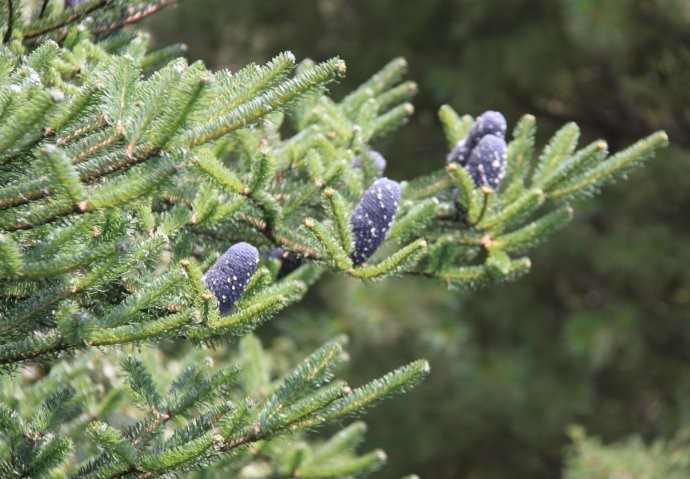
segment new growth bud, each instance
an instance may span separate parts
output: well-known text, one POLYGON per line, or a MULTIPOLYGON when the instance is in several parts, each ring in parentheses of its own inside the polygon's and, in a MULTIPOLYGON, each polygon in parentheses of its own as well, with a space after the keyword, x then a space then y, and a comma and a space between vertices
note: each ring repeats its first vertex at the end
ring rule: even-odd
POLYGON ((489 135, 493 135, 501 138, 505 138, 507 126, 506 120, 500 112, 492 111, 486 111, 477 118, 470 131, 467 137, 459 142, 447 157, 448 163, 457 163, 465 167, 473 150, 484 136, 489 135))
POLYGON ((385 240, 399 206, 401 196, 399 184, 387 178, 380 178, 367 189, 354 211, 350 221, 354 239, 354 250, 352 258, 354 264, 358 265, 370 258, 385 240))
POLYGON ((269 253, 269 257, 280 261, 281 265, 277 275, 277 279, 280 279, 286 276, 295 270, 303 264, 303 259, 291 251, 286 251, 281 248, 275 248, 269 253))
POLYGON ((473 150, 467 163, 466 168, 472 177, 477 187, 488 187, 497 191, 505 174, 507 153, 507 146, 504 139, 492 134, 483 137, 478 144, 473 150))
POLYGON ((205 284, 214 294, 218 302, 221 315, 227 315, 244 292, 250 279, 256 271, 259 261, 259 253, 255 247, 245 242, 240 242, 230 247, 207 271, 203 278, 205 284))
MULTIPOLYGON (((372 150, 364 154, 372 160, 375 167, 379 174, 383 173, 385 169, 387 163, 385 159, 382 154, 376 151, 372 150)), ((362 155, 358 155, 353 159, 352 164, 353 169, 362 169, 362 155)))

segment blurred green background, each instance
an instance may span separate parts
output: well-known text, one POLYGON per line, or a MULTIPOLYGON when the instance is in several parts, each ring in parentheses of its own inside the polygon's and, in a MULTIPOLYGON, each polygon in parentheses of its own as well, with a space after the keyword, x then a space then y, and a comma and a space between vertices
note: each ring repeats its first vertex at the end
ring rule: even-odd
POLYGON ((386 448, 391 462, 381 477, 398 477, 412 471, 429 478, 604 478, 622 462, 650 472, 647 477, 674 477, 668 463, 689 457, 690 377, 690 2, 686 0, 427 0, 423 2, 319 0, 267 1, 194 0, 165 11, 148 22, 158 45, 186 42, 190 59, 203 59, 209 67, 236 69, 251 61, 264 62, 279 51, 292 50, 298 59, 340 56, 348 62, 348 77, 330 90, 340 98, 396 55, 408 58, 411 79, 419 83, 415 117, 405 128, 374 145, 388 160, 387 176, 400 180, 427 172, 445 163, 446 147, 435 113, 446 102, 462 113, 478 114, 489 108, 503 111, 511 127, 523 112, 537 115, 541 144, 564 122, 575 119, 583 129, 585 142, 603 136, 613 151, 656 129, 666 129, 673 145, 645 167, 592 201, 576 205, 576 221, 533 254, 533 272, 514 283, 468 292, 447 291, 441 284, 405 279, 370 286, 329 276, 300 304, 260 331, 267 341, 284 334, 308 348, 343 330, 350 335, 352 359, 348 374, 355 385, 416 357, 427 357, 433 366, 430 379, 408 395, 385 403, 367 415, 370 446, 386 448), (605 443, 623 441, 620 449, 604 450, 596 440, 583 438, 576 424, 605 443), (664 440, 662 454, 645 446, 655 439, 664 440))

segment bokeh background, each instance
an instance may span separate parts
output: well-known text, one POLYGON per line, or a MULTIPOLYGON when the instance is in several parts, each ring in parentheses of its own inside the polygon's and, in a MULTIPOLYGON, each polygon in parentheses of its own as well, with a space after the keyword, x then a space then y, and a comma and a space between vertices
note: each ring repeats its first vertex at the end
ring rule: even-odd
POLYGON ((620 461, 651 471, 649 477, 672 477, 667 462, 682 462, 690 436, 690 76, 690 2, 686 0, 427 0, 418 3, 395 0, 252 0, 192 0, 159 14, 147 23, 158 45, 185 42, 191 59, 203 59, 209 67, 236 69, 250 62, 264 62, 278 52, 291 49, 299 59, 341 56, 348 64, 348 76, 330 91, 340 98, 395 56, 408 59, 411 79, 419 83, 415 118, 403 129, 373 146, 388 158, 387 176, 400 180, 431 171, 445 163, 446 147, 435 112, 446 102, 460 112, 476 115, 489 108, 503 111, 511 126, 523 112, 537 115, 541 145, 563 123, 573 119, 582 126, 585 142, 603 136, 614 151, 657 129, 666 129, 673 144, 645 167, 593 200, 576 205, 576 221, 533 254, 533 271, 516 282, 468 292, 447 291, 441 284, 406 279, 377 284, 373 287, 330 276, 302 303, 259 331, 268 343, 286 335, 307 349, 341 331, 350 334, 352 358, 348 373, 354 385, 417 357, 431 360, 432 376, 412 393, 381 405, 367 416, 369 446, 386 448, 391 462, 380 477, 396 477, 413 472, 429 478, 605 478, 590 472, 595 462, 620 461), (592 437, 621 446, 608 451, 592 437))

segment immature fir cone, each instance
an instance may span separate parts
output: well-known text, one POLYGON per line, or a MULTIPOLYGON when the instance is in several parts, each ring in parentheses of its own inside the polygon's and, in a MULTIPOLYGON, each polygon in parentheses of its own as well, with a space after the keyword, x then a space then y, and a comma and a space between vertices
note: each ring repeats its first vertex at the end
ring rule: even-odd
POLYGON ((218 301, 221 315, 227 315, 244 292, 250 279, 256 271, 259 261, 259 253, 255 247, 245 242, 240 242, 230 247, 209 269, 203 277, 205 284, 214 294, 218 301))
POLYGON ((303 264, 303 259, 296 254, 290 251, 286 251, 281 248, 275 248, 269 253, 269 257, 280 261, 281 265, 277 275, 277 279, 283 278, 295 270, 303 264))
POLYGON ((354 264, 358 265, 370 258, 385 240, 399 206, 401 196, 399 184, 387 178, 379 178, 366 191, 354 211, 350 221, 354 238, 354 250, 352 258, 354 264))
POLYGON ((507 123, 504 116, 500 112, 492 111, 486 111, 477 118, 471 130, 470 134, 474 134, 477 138, 482 138, 487 135, 491 134, 499 137, 504 138, 506 133, 507 123))
POLYGON ((454 162, 464 167, 468 162, 472 152, 482 138, 489 134, 504 138, 506 133, 507 125, 505 118, 500 112, 492 111, 486 111, 477 118, 470 131, 467 137, 459 142, 448 156, 447 161, 450 163, 454 162))
POLYGON ((464 167, 471 153, 471 148, 468 142, 469 136, 464 139, 459 141, 453 149, 449 154, 447 158, 447 164, 456 163, 464 167))
MULTIPOLYGON (((383 173, 386 167, 387 163, 385 159, 381 153, 371 150, 367 154, 373 161, 375 167, 379 174, 383 173)), ((362 165, 362 158, 360 154, 353 159, 352 166, 355 169, 361 169, 362 165)))
POLYGON ((482 138, 478 144, 473 150, 467 163, 466 168, 472 177, 476 186, 479 187, 486 186, 494 190, 498 190, 505 173, 506 166, 507 148, 505 140, 501 137, 496 136, 492 134, 488 134, 482 138))

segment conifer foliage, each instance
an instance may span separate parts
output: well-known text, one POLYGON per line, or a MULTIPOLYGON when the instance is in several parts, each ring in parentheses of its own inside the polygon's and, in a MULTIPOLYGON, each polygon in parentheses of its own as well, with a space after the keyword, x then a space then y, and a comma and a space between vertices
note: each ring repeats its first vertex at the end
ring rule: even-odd
POLYGON ((385 461, 383 452, 355 453, 365 427, 355 422, 325 442, 308 442, 304 430, 355 415, 385 396, 410 389, 430 371, 421 359, 356 389, 333 377, 343 358, 344 338, 334 339, 287 371, 272 370, 262 345, 250 332, 303 295, 322 273, 330 271, 366 280, 405 274, 435 278, 453 287, 475 287, 516 277, 530 269, 525 252, 573 216, 568 202, 588 195, 643 161, 668 140, 660 131, 609 157, 603 140, 577 149, 579 130, 575 124, 564 125, 533 162, 535 119, 530 114, 519 120, 507 145, 505 119, 494 111, 473 120, 444 105, 439 114, 451 149, 469 147, 468 152, 451 152, 451 161, 426 177, 400 182, 381 178, 387 163, 370 143, 401 126, 414 111, 409 102, 417 86, 403 79, 406 62, 397 58, 339 102, 324 94, 326 85, 346 72, 338 57, 318 64, 283 52, 265 65, 214 72, 178 57, 181 45, 149 52, 147 36, 129 26, 172 2, 89 0, 73 2, 8 0, 2 7, 3 44, 0 50, 0 291, 0 477, 146 478, 182 474, 202 478, 241 470, 254 477, 346 477, 366 475, 385 461), (156 351, 122 349, 127 344, 159 344, 166 339, 200 346, 174 367, 162 367, 156 351), (216 367, 203 357, 204 348, 241 335, 233 365, 216 367))

